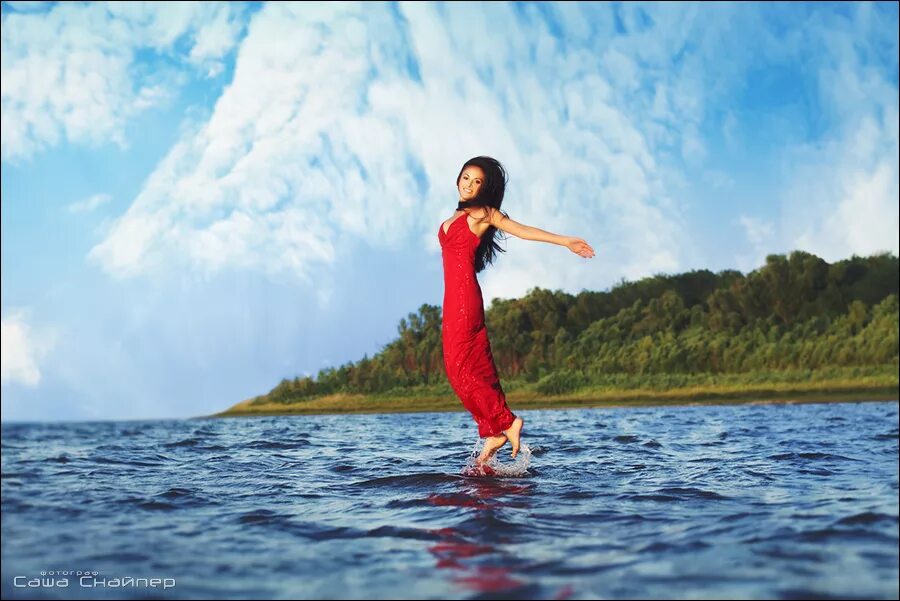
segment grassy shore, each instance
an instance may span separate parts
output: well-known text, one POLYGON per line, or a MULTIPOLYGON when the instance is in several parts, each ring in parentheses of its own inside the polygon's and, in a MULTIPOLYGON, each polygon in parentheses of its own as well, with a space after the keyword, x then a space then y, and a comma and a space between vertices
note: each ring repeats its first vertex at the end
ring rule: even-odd
MULTIPOLYGON (((512 409, 546 409, 675 405, 704 405, 752 403, 846 402, 898 399, 898 383, 896 378, 839 379, 804 382, 787 382, 729 385, 702 385, 668 389, 601 389, 589 388, 566 394, 548 395, 529 390, 507 390, 507 400, 512 409)), ((437 412, 465 410, 453 394, 438 394, 424 389, 404 391, 400 394, 335 394, 289 403, 260 402, 256 399, 244 401, 209 417, 370 413, 437 412)))

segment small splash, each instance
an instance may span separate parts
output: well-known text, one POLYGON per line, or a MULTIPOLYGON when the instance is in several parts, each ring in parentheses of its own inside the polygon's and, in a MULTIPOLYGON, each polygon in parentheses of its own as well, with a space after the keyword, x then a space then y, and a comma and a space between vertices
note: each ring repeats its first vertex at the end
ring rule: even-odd
POLYGON ((483 439, 477 439, 461 473, 465 476, 479 477, 484 476, 509 477, 519 477, 527 475, 532 454, 532 450, 524 441, 520 443, 519 451, 515 459, 508 463, 501 462, 499 458, 503 456, 509 457, 510 449, 505 445, 487 462, 481 466, 475 462, 483 447, 483 439))

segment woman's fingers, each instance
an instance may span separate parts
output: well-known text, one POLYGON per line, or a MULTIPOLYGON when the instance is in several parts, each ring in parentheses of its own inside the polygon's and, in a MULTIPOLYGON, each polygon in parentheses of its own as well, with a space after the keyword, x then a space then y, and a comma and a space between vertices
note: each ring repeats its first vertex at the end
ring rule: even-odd
POLYGON ((580 256, 587 258, 593 257, 595 253, 593 248, 584 240, 579 238, 573 238, 574 245, 570 246, 571 250, 580 256))

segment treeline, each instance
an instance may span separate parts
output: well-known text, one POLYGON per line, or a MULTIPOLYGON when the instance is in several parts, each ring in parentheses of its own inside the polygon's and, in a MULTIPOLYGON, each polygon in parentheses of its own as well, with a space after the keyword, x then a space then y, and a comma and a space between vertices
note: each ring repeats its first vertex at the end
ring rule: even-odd
MULTIPOLYGON (((676 275, 660 275, 633 282, 622 282, 605 292, 584 291, 577 295, 534 288, 523 299, 494 300, 485 315, 494 358, 502 379, 534 383, 541 392, 563 392, 614 380, 619 376, 633 383, 635 376, 658 380, 661 374, 740 374, 869 366, 898 366, 898 281, 898 258, 890 253, 851 258, 831 264, 814 255, 797 250, 789 255, 769 255, 764 266, 746 275, 732 269, 716 273, 704 269, 676 275)), ((426 385, 447 385, 442 362, 441 307, 426 304, 400 321, 397 339, 386 345, 376 356, 320 371, 316 377, 285 379, 269 393, 256 398, 254 402, 292 403, 338 392, 372 394, 426 385)))

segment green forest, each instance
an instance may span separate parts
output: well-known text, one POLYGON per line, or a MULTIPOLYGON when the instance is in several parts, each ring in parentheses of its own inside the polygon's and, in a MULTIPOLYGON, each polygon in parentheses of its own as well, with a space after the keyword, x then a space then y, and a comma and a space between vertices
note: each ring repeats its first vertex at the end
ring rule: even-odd
MULTIPOLYGON (((576 295, 534 287, 522 299, 495 299, 486 312, 487 329, 501 381, 514 409, 518 398, 528 407, 550 406, 561 398, 637 398, 626 391, 646 391, 649 397, 695 399, 733 396, 764 396, 765 391, 838 393, 896 395, 898 386, 898 281, 898 257, 887 253, 829 263, 812 254, 796 250, 788 255, 769 255, 764 265, 751 272, 697 270, 675 275, 658 275, 633 282, 622 281, 607 291, 583 291, 576 295)), ((394 399, 384 408, 403 411, 405 398, 411 410, 452 407, 456 400, 442 370, 441 307, 425 304, 399 322, 396 339, 384 346, 375 356, 320 371, 315 377, 284 379, 268 393, 243 402, 223 413, 291 412, 324 397, 331 397, 330 411, 375 409, 379 399, 394 399)))

